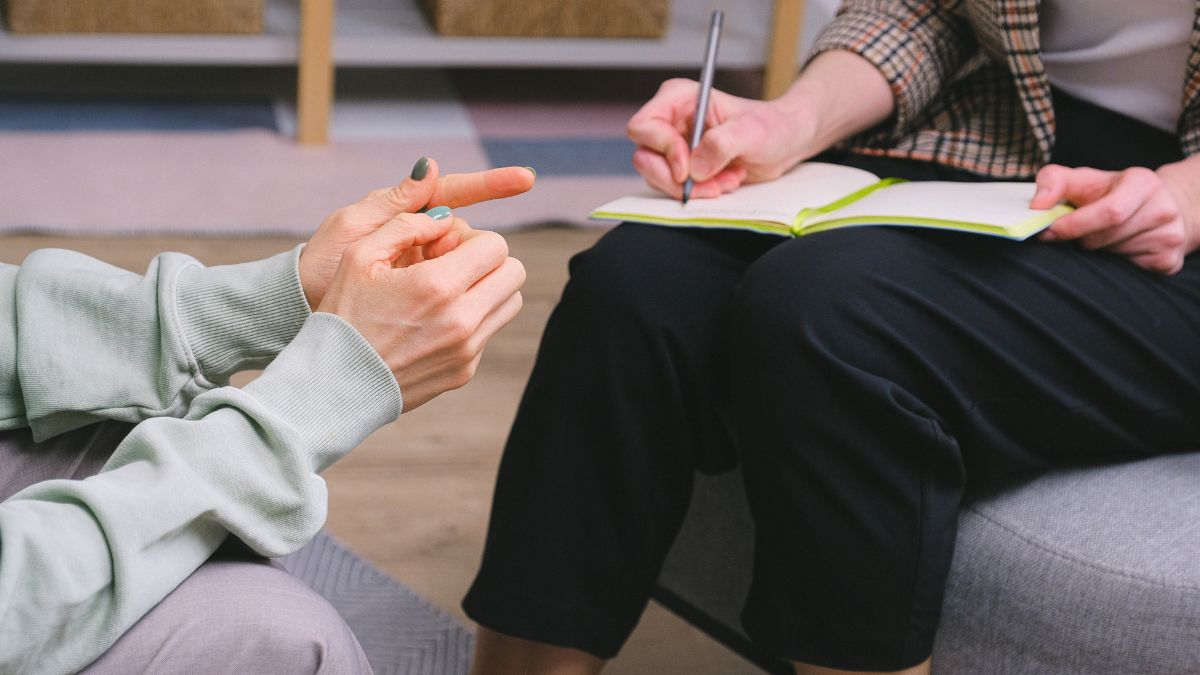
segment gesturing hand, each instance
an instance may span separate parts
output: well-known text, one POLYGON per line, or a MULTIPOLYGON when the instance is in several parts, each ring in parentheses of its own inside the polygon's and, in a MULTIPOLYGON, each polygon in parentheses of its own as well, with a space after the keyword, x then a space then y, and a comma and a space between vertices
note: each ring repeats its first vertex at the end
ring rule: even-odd
POLYGON ((526 279, 522 263, 508 256, 508 247, 501 235, 486 231, 470 231, 459 245, 436 257, 396 267, 405 252, 438 241, 456 227, 453 216, 438 220, 422 215, 401 214, 348 248, 318 311, 336 313, 357 329, 384 359, 398 381, 407 413, 445 391, 465 385, 473 376, 487 340, 514 318, 523 304, 519 290, 526 279))
MULTIPOLYGON (((414 168, 412 175, 396 186, 373 191, 357 203, 338 209, 324 221, 302 252, 299 263, 300 279, 310 306, 314 309, 320 305, 347 246, 363 238, 399 214, 415 212, 426 207, 444 206, 457 208, 484 201, 518 195, 532 188, 535 178, 532 171, 519 167, 509 167, 468 174, 455 174, 439 177, 439 166, 429 158, 422 158, 414 168)), ((458 245, 469 229, 464 221, 456 220, 456 225, 440 240, 406 251, 403 263, 411 263, 427 257, 433 257, 458 245)))
POLYGON ((1037 209, 1048 208, 1065 199, 1080 208, 1056 221, 1039 238, 1045 241, 1076 240, 1082 248, 1109 250, 1126 256, 1142 268, 1165 274, 1174 274, 1183 267, 1185 256, 1200 245, 1193 209, 1185 208, 1189 191, 1188 170, 1179 163, 1161 167, 1157 172, 1147 168, 1138 167, 1116 172, 1048 165, 1037 175, 1037 191, 1029 206, 1037 209))
POLYGON ((632 117, 627 126, 627 134, 638 146, 633 157, 634 166, 650 186, 676 198, 682 196, 682 184, 690 173, 695 182, 692 197, 710 198, 732 191, 745 182, 758 182, 777 178, 809 154, 811 134, 805 133, 804 120, 791 118, 777 104, 737 97, 714 89, 711 93, 704 134, 694 154, 690 151, 689 142, 698 100, 699 84, 688 79, 671 79, 662 84, 657 94, 632 117))

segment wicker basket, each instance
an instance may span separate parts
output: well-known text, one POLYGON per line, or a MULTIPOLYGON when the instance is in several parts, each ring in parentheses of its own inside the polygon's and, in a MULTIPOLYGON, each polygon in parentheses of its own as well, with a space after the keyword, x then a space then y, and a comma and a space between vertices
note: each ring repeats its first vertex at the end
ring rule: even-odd
POLYGON ((264 0, 7 0, 7 23, 13 33, 258 33, 263 29, 264 0))
POLYGON ((457 36, 593 37, 619 37, 658 38, 664 34, 668 22, 670 0, 421 0, 438 34, 457 36))

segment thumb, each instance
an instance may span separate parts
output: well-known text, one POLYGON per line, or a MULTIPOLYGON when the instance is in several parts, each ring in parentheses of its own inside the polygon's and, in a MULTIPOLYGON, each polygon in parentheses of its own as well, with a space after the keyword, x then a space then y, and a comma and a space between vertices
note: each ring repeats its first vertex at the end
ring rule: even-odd
POLYGON ((433 210, 432 215, 403 213, 396 216, 347 249, 345 257, 353 266, 369 266, 379 263, 385 263, 389 266, 407 250, 434 242, 448 233, 455 221, 449 209, 444 207, 433 210))
POLYGON ((1047 209, 1057 204, 1064 199, 1071 170, 1063 166, 1051 164, 1044 167, 1039 171, 1036 177, 1036 191, 1030 203, 1030 209, 1047 209))
POLYGON ((398 214, 417 212, 428 204, 439 184, 439 167, 436 161, 428 157, 422 157, 416 162, 410 175, 397 185, 372 192, 360 203, 372 211, 372 215, 378 220, 386 220, 398 214))
POLYGON ((1108 194, 1118 177, 1119 173, 1089 168, 1070 168, 1057 165, 1048 165, 1039 171, 1036 179, 1037 189, 1030 204, 1030 208, 1048 208, 1064 200, 1076 206, 1086 205, 1108 194))
POLYGON ((744 138, 738 118, 711 128, 706 131, 691 157, 690 174, 694 181, 705 181, 716 175, 741 155, 744 149, 744 138))

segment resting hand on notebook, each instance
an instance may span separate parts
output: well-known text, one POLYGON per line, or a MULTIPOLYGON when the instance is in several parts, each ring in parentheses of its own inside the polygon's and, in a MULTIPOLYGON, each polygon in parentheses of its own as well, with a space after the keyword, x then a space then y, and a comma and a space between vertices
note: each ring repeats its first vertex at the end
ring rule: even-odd
MULTIPOLYGON (((299 264, 301 281, 311 308, 316 309, 321 303, 347 246, 362 239, 401 213, 414 213, 426 207, 444 206, 458 208, 484 201, 520 195, 533 187, 535 176, 531 170, 520 167, 508 167, 467 174, 451 174, 440 178, 438 164, 430 158, 422 158, 414 168, 411 176, 395 186, 371 192, 358 202, 335 211, 322 224, 303 250, 299 264)), ((470 231, 465 220, 453 219, 454 226, 442 237, 425 245, 407 250, 397 262, 401 264, 410 264, 426 258, 436 257, 456 247, 470 231)))
POLYGON ((797 164, 849 136, 888 118, 895 104, 889 85, 876 68, 856 54, 833 50, 817 57, 784 96, 768 102, 742 98, 714 89, 711 96, 704 136, 693 155, 688 142, 697 104, 699 85, 693 80, 675 79, 665 82, 656 95, 631 118, 626 131, 637 146, 632 162, 650 186, 678 199, 682 194, 682 184, 690 174, 694 181, 693 198, 712 198, 734 190, 743 184, 776 179, 797 164))
POLYGON ((1104 249, 1126 256, 1145 269, 1171 275, 1182 269, 1185 256, 1200 246, 1200 226, 1197 222, 1197 187, 1200 183, 1200 162, 1189 159, 1161 167, 1158 171, 1137 167, 1118 172, 1050 165, 1043 168, 1037 176, 1038 189, 1031 203, 1031 208, 1047 208, 1065 199, 1080 208, 1058 220, 1039 237, 1045 241, 1078 241, 1079 245, 1088 249, 1104 249))

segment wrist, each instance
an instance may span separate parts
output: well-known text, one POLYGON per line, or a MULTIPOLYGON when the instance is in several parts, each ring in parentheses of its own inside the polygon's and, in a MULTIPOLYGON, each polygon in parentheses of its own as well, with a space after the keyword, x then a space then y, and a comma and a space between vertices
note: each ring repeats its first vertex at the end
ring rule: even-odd
POLYGON ((314 269, 309 244, 302 244, 297 262, 297 273, 302 291, 311 312, 316 312, 323 296, 317 291, 317 275, 314 269))
POLYGON ((1200 247, 1200 156, 1195 156, 1181 161, 1164 165, 1155 171, 1175 201, 1184 225, 1187 238, 1186 250, 1190 253, 1200 247))
POLYGON ((782 96, 767 103, 773 111, 776 122, 780 128, 773 131, 773 137, 785 143, 788 154, 793 155, 797 161, 817 154, 835 143, 837 139, 828 138, 828 125, 822 123, 822 112, 820 103, 823 99, 824 83, 817 81, 800 78, 782 96))
POLYGON ((301 284, 296 249, 260 261, 206 268, 194 265, 180 272, 177 284, 177 310, 183 333, 192 356, 204 377, 212 382, 222 383, 239 370, 261 368, 278 354, 295 336, 310 313, 301 284))

